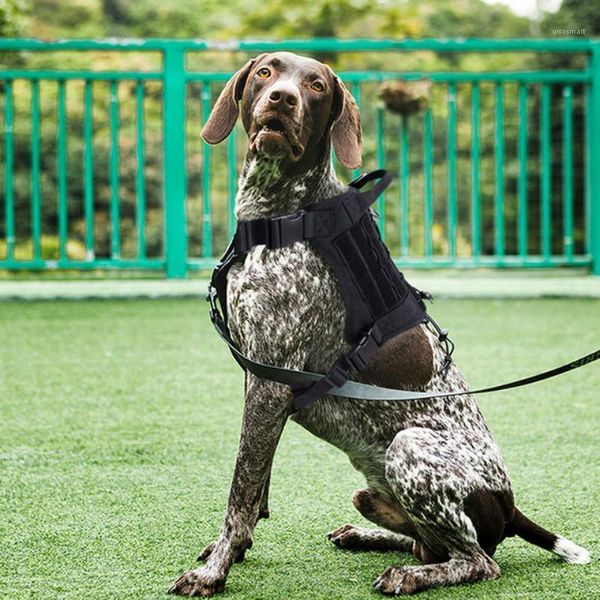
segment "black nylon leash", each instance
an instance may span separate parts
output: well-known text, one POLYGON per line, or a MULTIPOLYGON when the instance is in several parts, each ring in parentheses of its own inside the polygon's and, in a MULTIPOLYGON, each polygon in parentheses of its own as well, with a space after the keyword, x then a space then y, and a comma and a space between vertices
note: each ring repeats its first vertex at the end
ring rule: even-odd
MULTIPOLYGON (((527 377, 488 387, 467 391, 437 393, 408 391, 382 387, 348 380, 340 386, 333 388, 326 393, 335 396, 368 401, 401 401, 422 400, 488 393, 520 387, 542 381, 581 367, 600 359, 600 349, 562 365, 527 377)), ((217 332, 223 341, 227 344, 237 361, 242 367, 259 377, 287 385, 304 385, 320 381, 325 375, 308 371, 290 369, 264 364, 249 358, 243 354, 229 335, 226 324, 219 311, 216 302, 217 297, 215 288, 211 285, 207 299, 211 307, 210 314, 211 320, 217 332)))
POLYGON ((365 368, 372 353, 386 341, 406 328, 425 322, 431 323, 445 347, 446 357, 441 374, 450 366, 453 347, 446 330, 441 329, 426 311, 423 300, 431 297, 409 285, 395 267, 391 273, 385 266, 390 260, 388 247, 377 250, 377 240, 381 244, 378 230, 373 228, 372 216, 364 226, 364 215, 371 205, 391 182, 391 175, 381 169, 361 176, 348 186, 356 191, 335 196, 320 202, 314 210, 303 210, 277 217, 238 222, 236 233, 220 262, 213 272, 209 286, 210 317, 220 337, 225 341, 239 365, 259 377, 292 386, 295 408, 304 409, 313 401, 327 394, 361 400, 404 401, 442 398, 499 391, 523 386, 554 377, 600 359, 600 349, 561 366, 517 380, 476 390, 435 393, 390 389, 353 381, 352 377, 365 368), (356 320, 349 326, 350 336, 361 335, 350 352, 339 359, 327 374, 323 374, 268 365, 255 361, 244 355, 230 335, 227 325, 227 275, 233 262, 256 246, 263 245, 272 250, 289 246, 298 241, 309 241, 336 273, 340 268, 338 253, 347 261, 349 256, 359 261, 358 275, 351 273, 351 277, 363 279, 365 268, 378 269, 384 274, 378 279, 369 276, 366 286, 356 288, 356 283, 353 279, 350 286, 345 266, 337 275, 351 299, 360 293, 359 307, 363 306, 365 293, 371 303, 368 314, 372 317, 371 306, 377 306, 377 316, 366 325, 364 316, 356 318, 356 305, 350 315, 356 320), (338 255, 330 256, 330 245, 336 245, 338 255), (359 191, 366 184, 377 181, 368 191, 359 191), (362 235, 348 236, 358 226, 362 235), (376 264, 367 264, 367 253, 375 260, 376 264), (390 291, 396 294, 393 304, 389 302, 390 291), (370 240, 368 248, 364 248, 363 238, 370 240), (343 249, 340 240, 343 236, 345 245, 343 249), (383 292, 380 279, 386 284, 383 292), (372 290, 379 291, 370 296, 372 290))

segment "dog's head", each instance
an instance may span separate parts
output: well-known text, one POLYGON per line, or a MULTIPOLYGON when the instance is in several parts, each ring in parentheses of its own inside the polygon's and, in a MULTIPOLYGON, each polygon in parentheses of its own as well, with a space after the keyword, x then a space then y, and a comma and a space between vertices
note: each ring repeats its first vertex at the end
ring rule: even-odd
POLYGON ((328 66, 315 60, 286 52, 263 54, 249 61, 229 80, 219 97, 202 131, 202 136, 208 143, 217 144, 224 140, 231 132, 238 116, 238 104, 241 104, 242 120, 250 142, 249 151, 253 154, 292 163, 299 163, 309 156, 327 150, 332 142, 338 160, 347 168, 353 169, 361 166, 361 129, 358 108, 352 96, 344 85, 328 66))

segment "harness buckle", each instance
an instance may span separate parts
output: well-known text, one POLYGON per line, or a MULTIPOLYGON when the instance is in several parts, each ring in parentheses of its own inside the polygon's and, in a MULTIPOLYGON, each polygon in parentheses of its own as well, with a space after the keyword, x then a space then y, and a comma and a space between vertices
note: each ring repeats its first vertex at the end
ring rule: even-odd
POLYGON ((217 306, 216 305, 215 300, 217 297, 217 292, 216 288, 211 284, 213 283, 209 283, 208 288, 208 292, 206 297, 205 300, 210 303, 211 307, 217 306))
POLYGON ((326 375, 325 379, 327 382, 332 384, 332 387, 339 387, 345 384, 348 380, 348 374, 344 368, 340 364, 336 363, 329 373, 326 375))
POLYGON ((216 289, 210 282, 208 286, 208 291, 207 295, 205 299, 209 304, 210 308, 210 315, 211 321, 215 322, 218 319, 220 319, 220 315, 217 304, 218 294, 216 289))
POLYGON ((297 241, 302 241, 304 238, 304 219, 305 211, 302 210, 295 213, 275 218, 270 221, 270 226, 268 232, 268 247, 271 249, 279 249, 290 245, 297 241))
POLYGON ((237 252, 241 254, 245 254, 252 245, 252 239, 250 222, 243 221, 239 221, 238 224, 236 234, 234 238, 235 247, 237 252))
POLYGON ((360 341, 353 351, 346 356, 346 361, 349 365, 350 369, 353 373, 358 372, 366 368, 368 360, 376 349, 381 343, 381 338, 379 329, 375 330, 375 325, 360 341))

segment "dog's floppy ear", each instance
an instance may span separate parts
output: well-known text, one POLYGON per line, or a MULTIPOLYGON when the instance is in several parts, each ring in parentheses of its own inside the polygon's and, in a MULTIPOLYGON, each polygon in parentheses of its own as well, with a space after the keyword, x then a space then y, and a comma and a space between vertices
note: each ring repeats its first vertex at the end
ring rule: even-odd
POLYGON ((241 99, 248 75, 253 65, 260 57, 257 57, 250 60, 230 78, 218 98, 214 106, 208 119, 201 132, 202 139, 211 144, 217 144, 223 141, 231 132, 234 126, 238 116, 238 103, 241 99))
POLYGON ((362 163, 361 153, 362 147, 362 136, 359 109, 352 95, 338 77, 334 76, 335 85, 332 109, 332 113, 334 118, 331 133, 332 144, 337 158, 347 169, 358 169, 362 163))

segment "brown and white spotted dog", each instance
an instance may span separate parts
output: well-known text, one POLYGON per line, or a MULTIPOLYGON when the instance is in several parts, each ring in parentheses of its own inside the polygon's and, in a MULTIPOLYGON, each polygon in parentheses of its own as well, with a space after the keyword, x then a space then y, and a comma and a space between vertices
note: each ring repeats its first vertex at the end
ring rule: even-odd
MULTIPOLYGON (((435 586, 459 584, 500 577, 500 569, 491 556, 504 537, 516 535, 553 552, 572 564, 590 561, 587 550, 530 522, 515 506, 506 466, 474 399, 470 396, 409 402, 366 402, 327 396, 294 415, 289 387, 247 374, 241 438, 226 517, 219 539, 200 554, 204 567, 184 572, 169 591, 183 595, 208 596, 223 590, 229 569, 252 545, 252 534, 258 519, 268 517, 268 489, 273 456, 285 424, 290 417, 312 433, 343 450, 366 479, 367 487, 354 493, 352 501, 362 515, 383 529, 368 529, 345 525, 327 535, 338 548, 411 551, 424 566, 391 566, 374 581, 375 588, 385 594, 410 594, 435 586)), ((308 58, 282 52, 261 55, 244 65, 225 86, 201 134, 212 145, 224 140, 235 125, 240 104, 243 123, 250 140, 237 197, 237 218, 252 219, 290 213, 344 191, 330 164, 331 145, 344 167, 360 167, 361 135, 359 112, 352 96, 328 66, 308 58)), ((345 307, 338 284, 326 264, 307 242, 275 250, 255 247, 231 269, 228 278, 228 310, 232 335, 249 358, 270 364, 325 373, 350 348, 344 338, 345 307)), ((453 363, 447 371, 442 370, 445 353, 434 331, 424 324, 394 338, 380 348, 359 380, 396 389, 449 391, 466 389, 465 381, 453 363)))

